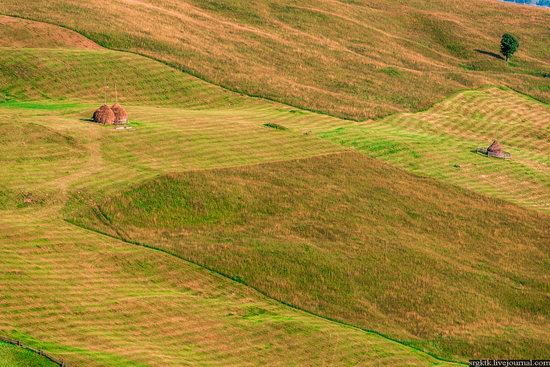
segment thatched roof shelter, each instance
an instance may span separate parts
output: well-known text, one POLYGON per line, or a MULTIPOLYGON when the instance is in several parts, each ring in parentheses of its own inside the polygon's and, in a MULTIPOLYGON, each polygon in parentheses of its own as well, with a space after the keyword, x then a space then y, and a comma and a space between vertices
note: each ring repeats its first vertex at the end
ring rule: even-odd
POLYGON ((115 114, 109 106, 105 104, 103 104, 100 108, 95 111, 93 115, 93 120, 96 122, 104 124, 114 124, 115 122, 115 114))
POLYGON ((127 123, 128 121, 128 115, 125 109, 117 102, 111 107, 111 108, 115 115, 115 124, 120 124, 127 123))

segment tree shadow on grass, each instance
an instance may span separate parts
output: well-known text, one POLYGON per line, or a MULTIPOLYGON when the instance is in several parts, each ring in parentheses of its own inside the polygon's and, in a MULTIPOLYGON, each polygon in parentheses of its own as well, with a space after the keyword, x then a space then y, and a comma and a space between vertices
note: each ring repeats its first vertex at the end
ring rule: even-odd
POLYGON ((481 54, 486 55, 502 60, 504 60, 504 57, 496 53, 489 51, 479 49, 475 49, 475 51, 481 54))

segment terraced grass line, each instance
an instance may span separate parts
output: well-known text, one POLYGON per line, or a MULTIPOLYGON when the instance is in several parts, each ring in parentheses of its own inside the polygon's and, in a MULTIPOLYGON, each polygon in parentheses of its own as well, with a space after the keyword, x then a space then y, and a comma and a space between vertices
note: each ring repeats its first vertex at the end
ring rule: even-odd
POLYGON ((229 275, 209 266, 165 249, 148 244, 135 241, 129 239, 121 236, 114 236, 91 227, 87 227, 77 223, 69 219, 65 219, 66 222, 77 227, 123 242, 129 245, 140 246, 145 248, 172 256, 178 259, 204 269, 209 272, 220 276, 231 281, 245 286, 260 294, 264 297, 280 304, 320 319, 328 321, 339 325, 345 327, 361 331, 370 334, 376 335, 388 340, 404 346, 413 350, 427 355, 439 361, 452 363, 452 364, 468 366, 468 363, 461 362, 456 360, 443 358, 433 353, 429 352, 410 344, 384 334, 378 331, 360 327, 335 318, 324 316, 283 300, 274 297, 262 290, 248 283, 242 279, 236 278, 229 275))

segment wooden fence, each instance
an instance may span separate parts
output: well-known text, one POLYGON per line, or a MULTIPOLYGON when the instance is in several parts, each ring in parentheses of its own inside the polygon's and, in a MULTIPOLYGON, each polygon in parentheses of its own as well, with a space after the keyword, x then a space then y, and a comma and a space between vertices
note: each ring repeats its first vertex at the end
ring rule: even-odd
POLYGON ((0 341, 3 342, 14 345, 19 347, 33 352, 48 359, 54 363, 61 367, 70 367, 67 363, 61 359, 54 356, 42 350, 26 345, 20 341, 2 336, 0 334, 0 341))

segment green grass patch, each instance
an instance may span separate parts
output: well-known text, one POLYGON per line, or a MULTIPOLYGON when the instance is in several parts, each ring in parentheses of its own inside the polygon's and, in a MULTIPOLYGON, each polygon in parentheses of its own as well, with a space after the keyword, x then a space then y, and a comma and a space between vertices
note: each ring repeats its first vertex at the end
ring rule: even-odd
POLYGON ((44 357, 23 348, 2 342, 0 342, 0 367, 57 367, 58 365, 44 357))
POLYGON ((263 126, 278 130, 284 131, 285 130, 289 130, 286 127, 276 123, 264 123, 263 126))
POLYGON ((77 103, 65 102, 58 102, 54 101, 50 102, 38 102, 16 101, 8 101, 0 103, 0 108, 14 108, 21 109, 42 110, 55 111, 60 110, 80 108, 83 108, 85 105, 77 103))

